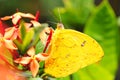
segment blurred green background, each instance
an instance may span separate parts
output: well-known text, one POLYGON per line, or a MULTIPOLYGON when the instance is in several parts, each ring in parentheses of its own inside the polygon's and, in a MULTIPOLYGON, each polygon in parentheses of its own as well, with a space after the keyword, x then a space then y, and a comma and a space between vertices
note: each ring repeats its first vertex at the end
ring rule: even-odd
POLYGON ((22 12, 28 12, 34 14, 39 10, 40 12, 40 19, 39 19, 41 23, 49 23, 49 26, 56 27, 56 24, 51 23, 53 22, 57 23, 61 21, 62 21, 63 25, 64 23, 65 28, 71 28, 85 33, 89 35, 98 41, 102 47, 105 53, 104 57, 103 58, 100 62, 89 66, 85 68, 81 69, 77 72, 67 77, 63 78, 55 79, 58 80, 120 80, 120 35, 120 4, 120 0, 109 0, 111 1, 105 0, 33 0, 35 1, 31 0, 0 0, 0 17, 6 16, 7 15, 11 15, 16 12, 17 9, 22 12), (59 8, 59 12, 58 10, 59 8), (59 15, 60 13, 60 17, 59 15))

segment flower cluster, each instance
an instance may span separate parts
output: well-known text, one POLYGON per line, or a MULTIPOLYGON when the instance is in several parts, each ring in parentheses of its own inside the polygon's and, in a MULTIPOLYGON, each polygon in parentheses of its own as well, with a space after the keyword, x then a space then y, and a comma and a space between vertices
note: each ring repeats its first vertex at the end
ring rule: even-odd
POLYGON ((29 13, 26 13, 18 12, 10 16, 6 16, 2 18, 1 17, 1 21, 12 20, 12 22, 13 26, 11 27, 5 28, 4 34, 0 33, 0 46, 4 46, 12 53, 13 57, 13 64, 19 67, 20 66, 22 66, 22 70, 30 70, 32 74, 33 77, 36 77, 37 73, 38 74, 40 66, 42 68, 40 65, 40 63, 46 60, 49 56, 47 53, 45 53, 46 50, 50 40, 51 36, 52 29, 47 26, 49 25, 45 24, 41 24, 38 22, 39 16, 39 11, 38 11, 35 16, 29 13), (38 48, 42 46, 44 48, 38 49, 38 48), (40 45, 38 44, 41 43, 40 45))

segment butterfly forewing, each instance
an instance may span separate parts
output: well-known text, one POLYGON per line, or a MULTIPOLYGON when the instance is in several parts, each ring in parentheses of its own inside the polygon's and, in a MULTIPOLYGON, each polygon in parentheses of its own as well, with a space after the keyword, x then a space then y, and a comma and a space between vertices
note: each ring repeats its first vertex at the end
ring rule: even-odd
POLYGON ((77 31, 69 29, 63 29, 61 30, 55 31, 54 35, 51 41, 50 49, 48 49, 48 51, 50 55, 50 57, 45 62, 45 72, 55 77, 64 77, 75 72, 81 68, 82 68, 96 62, 100 60, 103 55, 103 51, 99 44, 93 39, 87 35, 77 31))

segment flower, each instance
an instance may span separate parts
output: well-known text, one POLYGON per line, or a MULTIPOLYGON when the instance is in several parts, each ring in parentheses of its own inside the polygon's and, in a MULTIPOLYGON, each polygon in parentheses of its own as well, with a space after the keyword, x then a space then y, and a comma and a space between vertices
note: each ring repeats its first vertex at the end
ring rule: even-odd
POLYGON ((5 28, 7 28, 9 26, 0 20, 0 33, 3 34, 5 33, 5 28))
POLYGON ((15 49, 16 51, 17 48, 15 44, 14 44, 12 40, 9 40, 2 36, 4 35, 0 34, 0 46, 4 45, 6 48, 11 49, 15 49))
POLYGON ((7 39, 13 40, 18 38, 16 37, 20 37, 20 35, 19 28, 13 27, 9 27, 11 28, 7 28, 6 27, 4 37, 7 39))
POLYGON ((7 48, 9 49, 10 53, 15 53, 11 55, 13 56, 12 60, 15 62, 13 63, 17 63, 23 65, 23 66, 26 70, 30 70, 34 78, 37 75, 39 70, 40 66, 39 62, 44 61, 49 57, 49 54, 45 52, 51 39, 53 30, 50 28, 45 26, 45 27, 41 24, 38 22, 40 14, 40 13, 38 10, 35 16, 29 13, 26 13, 18 12, 10 16, 8 16, 1 18, 0 19, 2 21, 11 19, 13 24, 13 26, 5 29, 4 32, 4 34, 0 34, 0 43, 0 47, 2 47, 1 45, 3 45, 7 48), (39 53, 35 54, 35 48, 33 47, 29 48, 29 50, 28 47, 31 46, 36 46, 30 43, 38 42, 37 41, 41 40, 43 42, 45 46, 45 49, 41 52, 43 53, 39 53), (31 28, 36 34, 32 34, 36 36, 34 36, 30 39, 29 43, 26 43, 27 40, 29 40, 29 35, 27 35, 30 30, 31 32, 31 28), (23 21, 20 20, 26 18, 30 19, 29 22, 23 21), (36 42, 34 39, 37 39, 36 42), (12 42, 15 41, 15 44, 12 42), (25 47, 25 51, 24 51, 23 47, 24 49, 25 47), (26 51, 27 49, 28 49, 28 51, 26 51), (37 37, 36 35, 37 33, 37 37), (37 30, 38 29, 40 30, 37 30), (40 39, 39 38, 40 36, 40 39))
POLYGON ((18 24, 16 23, 20 23, 19 22, 22 17, 28 18, 35 19, 35 16, 29 13, 26 13, 18 12, 16 13, 11 16, 6 16, 0 19, 3 20, 7 20, 12 19, 13 24, 16 25, 18 24))
POLYGON ((29 65, 30 69, 30 70, 32 73, 32 74, 34 78, 37 74, 40 66, 39 67, 39 62, 42 61, 46 60, 48 58, 48 54, 44 53, 39 53, 35 55, 35 51, 34 47, 32 47, 27 51, 27 55, 29 56, 23 56, 25 57, 18 58, 15 60, 13 61, 16 63, 18 63, 24 65, 29 65))
MULTIPOLYGON (((17 69, 14 65, 10 63, 10 60, 6 60, 8 59, 3 55, 2 54, 3 53, 10 59, 11 59, 13 58, 9 56, 8 53, 6 55, 6 51, 3 50, 3 51, 4 52, 0 53, 0 79, 3 80, 27 80, 26 76, 22 74, 24 74, 24 72, 17 69)), ((1 51, 1 47, 0 49, 1 51)))

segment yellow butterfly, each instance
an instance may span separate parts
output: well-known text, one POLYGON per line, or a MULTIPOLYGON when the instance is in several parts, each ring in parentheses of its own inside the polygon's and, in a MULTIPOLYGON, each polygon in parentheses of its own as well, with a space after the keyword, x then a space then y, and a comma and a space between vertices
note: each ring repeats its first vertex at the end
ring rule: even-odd
POLYGON ((83 33, 70 29, 63 29, 62 24, 58 24, 57 27, 57 28, 54 33, 51 40, 50 45, 48 49, 48 53, 50 54, 49 58, 45 61, 45 73, 49 74, 55 77, 64 77, 69 75, 77 71, 82 68, 87 66, 91 64, 99 61, 103 57, 104 53, 101 47, 94 39, 87 35, 83 33))

